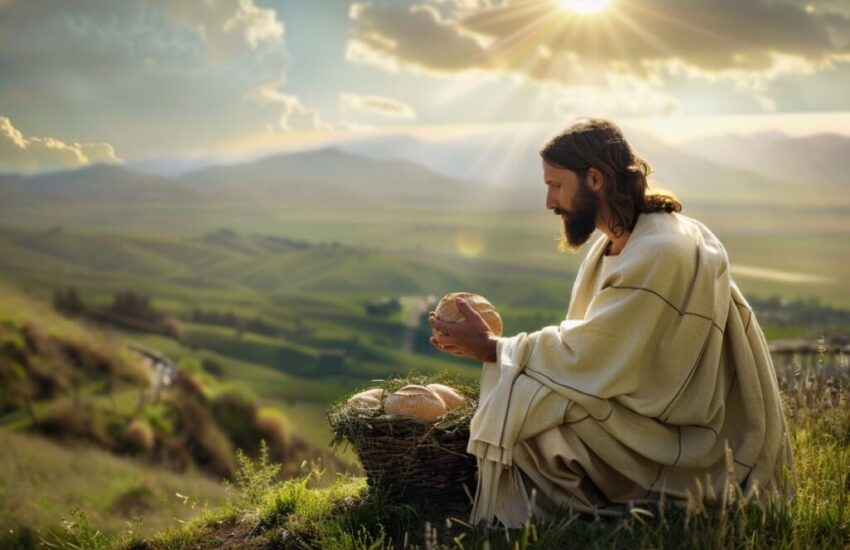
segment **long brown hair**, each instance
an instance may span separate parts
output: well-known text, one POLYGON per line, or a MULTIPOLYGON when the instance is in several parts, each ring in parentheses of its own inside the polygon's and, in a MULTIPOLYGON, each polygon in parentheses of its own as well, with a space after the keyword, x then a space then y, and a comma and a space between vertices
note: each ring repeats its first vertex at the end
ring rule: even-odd
POLYGON ((540 151, 541 156, 548 164, 576 172, 583 183, 591 166, 600 171, 606 179, 604 193, 611 215, 608 227, 618 236, 626 230, 633 231, 640 213, 665 212, 680 212, 683 206, 674 195, 663 192, 646 193, 649 186, 647 178, 652 171, 650 164, 635 153, 624 137, 619 127, 609 120, 597 118, 586 118, 578 121, 546 143, 540 151))

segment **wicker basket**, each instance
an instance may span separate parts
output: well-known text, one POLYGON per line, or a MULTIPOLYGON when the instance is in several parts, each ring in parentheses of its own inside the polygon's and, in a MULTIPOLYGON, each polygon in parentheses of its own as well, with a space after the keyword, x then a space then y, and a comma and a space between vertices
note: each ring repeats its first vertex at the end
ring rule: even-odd
POLYGON ((442 508, 465 509, 471 506, 472 496, 475 492, 477 467, 475 457, 466 453, 469 436, 469 426, 457 426, 447 429, 422 424, 411 420, 382 416, 369 419, 369 429, 352 443, 366 471, 369 487, 383 490, 393 502, 413 505, 438 502, 442 508))
POLYGON ((383 414, 383 402, 379 408, 360 408, 349 403, 349 395, 342 398, 326 410, 326 419, 333 435, 331 446, 335 449, 338 445, 350 444, 358 455, 365 471, 371 492, 379 491, 391 503, 406 504, 421 508, 438 506, 443 511, 460 512, 471 509, 477 481, 477 462, 474 456, 467 454, 466 449, 469 438, 469 427, 478 405, 478 384, 469 383, 446 371, 430 376, 423 376, 412 371, 404 377, 380 381, 379 386, 387 395, 409 384, 441 383, 453 387, 465 397, 465 406, 449 411, 435 422, 425 423, 409 417, 387 415, 383 414))

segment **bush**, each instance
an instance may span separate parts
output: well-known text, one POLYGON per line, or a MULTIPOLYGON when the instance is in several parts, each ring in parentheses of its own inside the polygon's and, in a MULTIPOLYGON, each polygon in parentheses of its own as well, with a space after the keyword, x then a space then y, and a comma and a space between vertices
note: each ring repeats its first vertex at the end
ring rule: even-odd
POLYGON ((265 414, 261 411, 256 418, 256 426, 262 440, 268 442, 270 454, 273 459, 277 461, 283 462, 288 459, 287 431, 283 420, 275 416, 265 414))
POLYGON ((61 439, 81 439, 86 440, 108 449, 112 449, 116 444, 109 435, 102 418, 98 417, 97 412, 90 403, 84 402, 63 401, 53 405, 35 428, 41 433, 61 439))
POLYGON ((228 391, 218 394, 212 401, 211 410, 216 421, 221 428, 228 436, 237 448, 242 450, 252 456, 256 456, 259 450, 261 435, 257 427, 257 407, 255 402, 250 398, 242 393, 234 391, 228 391))
POLYGON ((156 441, 156 434, 149 424, 143 420, 137 419, 133 419, 127 426, 124 433, 124 439, 131 451, 144 453, 151 452, 154 448, 156 441))
POLYGON ((221 378, 224 374, 224 370, 221 364, 214 360, 207 358, 203 358, 201 365, 201 369, 205 372, 211 375, 216 378, 221 378))
POLYGON ((217 476, 225 478, 231 478, 235 467, 233 446, 227 436, 219 427, 211 413, 199 400, 182 392, 177 388, 168 388, 172 390, 165 397, 164 401, 171 409, 173 414, 176 419, 174 423, 175 434, 180 434, 180 438, 184 443, 185 448, 192 457, 195 463, 205 470, 217 476))

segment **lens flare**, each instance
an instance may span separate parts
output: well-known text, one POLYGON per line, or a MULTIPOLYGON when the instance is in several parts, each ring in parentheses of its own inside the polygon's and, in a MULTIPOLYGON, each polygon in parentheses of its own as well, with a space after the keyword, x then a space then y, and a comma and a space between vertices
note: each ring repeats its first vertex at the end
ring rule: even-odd
POLYGON ((457 251, 462 257, 469 258, 474 258, 480 256, 486 245, 486 239, 484 235, 476 231, 466 230, 460 230, 455 237, 455 243, 457 251))

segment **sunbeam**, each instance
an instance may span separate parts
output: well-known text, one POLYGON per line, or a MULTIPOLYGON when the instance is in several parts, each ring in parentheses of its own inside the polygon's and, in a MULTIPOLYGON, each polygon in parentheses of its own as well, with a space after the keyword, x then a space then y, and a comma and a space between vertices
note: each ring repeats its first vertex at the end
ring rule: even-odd
POLYGON ((559 5, 565 10, 571 12, 583 14, 597 14, 606 10, 612 2, 612 0, 559 0, 559 5))

